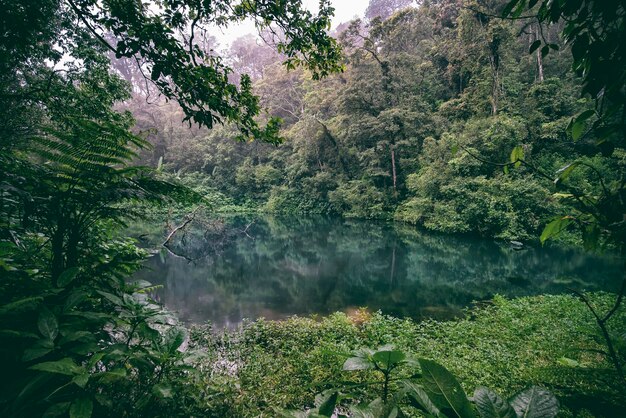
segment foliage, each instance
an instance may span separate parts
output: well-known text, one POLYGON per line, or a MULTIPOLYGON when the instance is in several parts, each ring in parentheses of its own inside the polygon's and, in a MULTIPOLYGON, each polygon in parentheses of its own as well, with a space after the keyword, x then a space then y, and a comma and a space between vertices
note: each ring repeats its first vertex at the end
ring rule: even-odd
MULTIPOLYGON (((614 245, 623 256, 626 252, 626 223, 623 216, 624 208, 623 200, 625 180, 623 168, 620 163, 626 141, 626 93, 623 88, 626 75, 623 64, 625 50, 620 41, 625 35, 624 23, 626 8, 624 2, 609 6, 605 3, 594 1, 573 0, 560 2, 510 0, 501 14, 505 17, 519 18, 527 8, 532 14, 523 18, 535 18, 539 25, 543 22, 555 23, 561 20, 565 21, 562 31, 564 41, 571 46, 573 60, 572 67, 584 80, 582 93, 590 96, 595 102, 595 109, 588 109, 571 119, 567 129, 574 141, 593 138, 595 147, 585 152, 591 154, 599 152, 617 169, 615 173, 602 171, 582 158, 571 161, 556 171, 554 182, 563 192, 558 193, 558 197, 571 201, 570 215, 560 216, 545 226, 540 238, 542 243, 560 234, 571 225, 575 225, 580 232, 586 249, 597 249, 607 245, 614 245), (575 182, 569 181, 569 177, 580 168, 593 171, 594 187, 585 189, 575 182), (588 124, 592 119, 594 123, 588 128, 588 124)), ((613 305, 607 312, 598 311, 584 293, 576 292, 593 314, 604 338, 609 355, 618 374, 626 383, 626 376, 607 325, 621 305, 626 289, 626 276, 613 305)), ((525 160, 523 154, 517 155, 514 150, 510 161, 518 167, 523 164, 531 168, 536 173, 546 178, 551 176, 525 160)), ((544 58, 552 49, 559 50, 558 45, 546 43, 539 54, 544 58)), ((530 54, 541 46, 542 40, 538 39, 530 46, 530 54)))
MULTIPOLYGON (((134 164, 135 157, 149 149, 148 133, 135 128, 131 114, 115 106, 131 97, 131 86, 112 70, 107 52, 113 52, 118 59, 136 59, 142 82, 153 82, 165 97, 177 101, 186 119, 211 128, 214 122, 228 121, 238 126, 242 135, 277 142, 278 119, 270 119, 262 129, 258 120, 258 98, 252 94, 250 79, 243 74, 237 86, 228 76, 232 70, 200 42, 207 24, 222 26, 252 16, 262 29, 276 23, 285 36, 279 44, 288 66, 305 65, 317 79, 339 69, 337 43, 325 33, 333 9, 322 1, 318 17, 304 10, 299 0, 287 1, 278 5, 260 2, 233 2, 161 1, 150 3, 131 1, 50 0, 35 2, 17 0, 3 2, 0 77, 0 327, 1 349, 0 415, 5 416, 192 416, 212 414, 200 400, 213 389, 195 387, 197 370, 190 366, 199 353, 183 349, 187 332, 172 315, 151 299, 155 287, 146 282, 134 282, 130 279, 148 255, 129 239, 113 239, 119 227, 143 215, 143 209, 174 202, 183 206, 197 203, 215 190, 205 187, 195 192, 162 173, 163 158, 157 159, 157 170, 134 164)), ((259 174, 264 179, 272 176, 271 170, 259 174)))
MULTIPOLYGON (((260 104, 284 120, 282 134, 287 140, 277 147, 228 141, 238 135, 234 129, 187 133, 157 134, 153 141, 162 144, 151 158, 153 162, 162 156, 166 169, 176 172, 195 172, 211 181, 215 188, 239 204, 252 205, 271 212, 339 214, 346 217, 393 218, 435 231, 475 234, 501 239, 537 242, 543 227, 564 214, 575 217, 585 234, 580 238, 573 237, 571 227, 558 237, 562 242, 588 245, 597 238, 598 244, 611 249, 620 245, 606 234, 606 228, 618 228, 624 156, 614 131, 605 142, 616 143, 616 152, 599 154, 594 142, 599 142, 607 129, 617 123, 617 113, 606 118, 591 109, 591 103, 578 97, 587 91, 585 75, 581 79, 571 67, 581 68, 584 51, 573 56, 566 51, 573 38, 562 33, 566 23, 542 13, 538 19, 521 19, 542 8, 540 1, 519 19, 502 19, 506 1, 478 2, 474 0, 423 2, 415 6, 404 1, 371 1, 369 18, 344 24, 334 33, 345 52, 345 72, 314 83, 303 70, 284 71, 279 64, 283 58, 244 38, 231 48, 234 57, 257 74, 253 87, 261 97, 260 104), (506 165, 513 149, 523 151, 524 166, 519 161, 506 165), (595 215, 601 219, 601 227, 592 227, 595 215), (536 47, 538 42, 547 44, 528 54, 530 46, 536 47), (575 130, 568 122, 577 115, 575 130), (540 169, 546 176, 535 176, 534 169, 540 169)), ((611 18, 605 6, 583 1, 601 22, 611 18)), ((166 132, 170 128, 157 122, 145 121, 140 126, 166 132)), ((593 21, 581 16, 582 34, 593 21)), ((574 16, 583 7, 566 11, 563 17, 574 16)), ((174 115, 175 108, 163 115, 174 115)))
MULTIPOLYGON (((557 396, 565 417, 588 413, 594 416, 610 416, 619 413, 624 396, 619 390, 618 378, 606 356, 597 354, 603 347, 589 312, 573 296, 540 296, 507 300, 497 296, 491 304, 469 312, 467 318, 447 322, 402 320, 377 313, 364 321, 337 313, 321 320, 298 318, 277 322, 260 320, 246 325, 243 329, 216 335, 196 327, 192 332, 192 346, 208 347, 208 359, 201 362, 206 373, 205 380, 223 378, 229 383, 222 385, 230 394, 214 401, 228 405, 222 416, 257 416, 263 414, 274 415, 273 408, 300 410, 321 404, 315 400, 317 394, 330 390, 341 389, 339 413, 346 413, 345 404, 367 405, 383 395, 384 374, 371 369, 345 372, 341 366, 355 349, 367 359, 368 354, 359 348, 394 344, 394 350, 406 353, 405 361, 395 368, 389 385, 391 394, 400 389, 395 378, 408 379, 418 371, 413 362, 405 362, 410 358, 427 358, 445 366, 458 380, 466 392, 482 386, 493 388, 504 399, 509 399, 531 384, 547 388, 557 396), (238 390, 229 391, 236 383, 238 390)), ((611 295, 593 294, 593 302, 603 307, 611 304, 611 295)), ((611 323, 612 332, 619 335, 624 314, 622 309, 617 321, 611 323)))

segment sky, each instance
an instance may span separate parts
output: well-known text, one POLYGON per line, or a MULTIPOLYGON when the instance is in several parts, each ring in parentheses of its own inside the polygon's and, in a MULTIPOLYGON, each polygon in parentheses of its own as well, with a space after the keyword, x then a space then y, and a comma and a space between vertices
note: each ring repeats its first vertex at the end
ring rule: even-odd
MULTIPOLYGON (((354 18, 363 16, 370 0, 331 0, 331 3, 335 9, 335 15, 333 19, 333 29, 341 23, 349 21, 354 18)), ((252 22, 244 22, 238 25, 233 25, 225 29, 219 29, 213 34, 218 40, 221 47, 227 47, 234 40, 248 33, 256 34, 256 30, 252 22)), ((305 7, 316 13, 318 9, 319 0, 302 0, 305 7)))

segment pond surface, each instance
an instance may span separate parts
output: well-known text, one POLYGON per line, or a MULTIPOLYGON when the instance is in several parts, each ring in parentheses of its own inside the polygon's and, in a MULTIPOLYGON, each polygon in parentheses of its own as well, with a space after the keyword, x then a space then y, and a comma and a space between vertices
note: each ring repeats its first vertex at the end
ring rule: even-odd
POLYGON ((204 223, 177 235, 172 247, 174 253, 164 252, 148 260, 147 266, 136 277, 164 286, 154 295, 188 323, 210 322, 217 328, 234 328, 245 319, 282 319, 292 315, 328 314, 337 311, 347 312, 360 307, 401 317, 443 319, 458 315, 474 301, 486 300, 497 294, 512 296, 567 292, 569 288, 616 291, 623 270, 619 260, 571 250, 548 248, 527 248, 515 251, 509 245, 486 240, 427 234, 407 225, 376 221, 348 220, 318 216, 229 216, 204 223))

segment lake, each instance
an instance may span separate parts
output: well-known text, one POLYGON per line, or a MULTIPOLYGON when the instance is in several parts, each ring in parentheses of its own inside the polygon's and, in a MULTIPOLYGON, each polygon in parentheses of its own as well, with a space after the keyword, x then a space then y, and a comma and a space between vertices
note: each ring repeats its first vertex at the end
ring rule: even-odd
POLYGON ((485 301, 498 294, 510 297, 546 293, 562 293, 574 289, 616 291, 623 272, 622 264, 615 258, 599 256, 569 249, 530 247, 515 251, 509 244, 474 238, 447 236, 422 232, 409 225, 380 221, 350 220, 320 216, 230 215, 197 223, 187 231, 176 235, 171 252, 164 251, 148 260, 147 265, 136 277, 163 286, 154 296, 188 323, 202 323, 209 321, 217 328, 234 328, 245 319, 253 320, 262 317, 273 320, 295 315, 328 314, 337 311, 349 312, 360 307, 400 317, 445 319, 457 316, 474 301, 485 301))

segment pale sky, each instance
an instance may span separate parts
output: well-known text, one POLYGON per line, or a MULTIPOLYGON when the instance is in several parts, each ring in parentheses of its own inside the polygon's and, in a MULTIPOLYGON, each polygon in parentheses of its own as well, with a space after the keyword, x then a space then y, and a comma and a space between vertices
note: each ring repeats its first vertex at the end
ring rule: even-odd
MULTIPOLYGON (((333 19, 333 29, 341 23, 349 21, 356 17, 363 17, 370 0, 331 0, 331 3, 335 9, 335 15, 333 19)), ((218 40, 222 48, 227 47, 234 40, 246 34, 250 33, 257 34, 256 30, 252 22, 244 22, 238 25, 232 25, 225 29, 219 29, 213 34, 218 40)), ((318 11, 319 0, 303 0, 303 5, 314 13, 318 11)))

